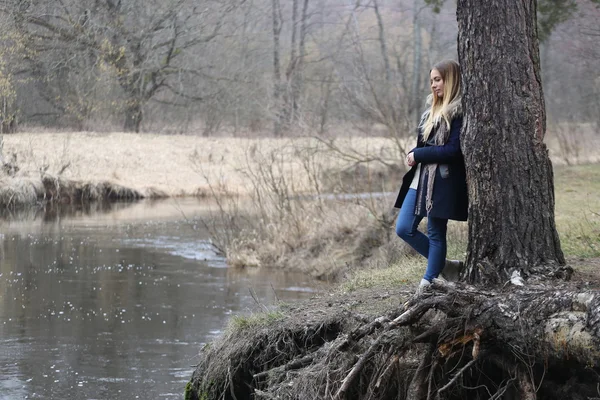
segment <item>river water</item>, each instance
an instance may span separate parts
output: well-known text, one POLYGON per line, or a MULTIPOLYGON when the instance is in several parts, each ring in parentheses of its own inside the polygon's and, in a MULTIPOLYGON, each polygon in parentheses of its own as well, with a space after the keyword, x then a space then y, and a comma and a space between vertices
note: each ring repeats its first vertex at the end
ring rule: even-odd
POLYGON ((84 210, 65 209, 46 211, 30 211, 16 215, 6 214, 0 223, 0 400, 25 399, 182 399, 185 385, 198 361, 198 353, 204 344, 216 338, 225 328, 231 315, 247 314, 259 309, 255 299, 267 306, 275 304, 278 300, 290 302, 308 298, 315 294, 316 283, 303 276, 265 271, 242 271, 230 268, 210 244, 210 235, 191 221, 206 214, 210 207, 195 199, 113 205, 84 210))

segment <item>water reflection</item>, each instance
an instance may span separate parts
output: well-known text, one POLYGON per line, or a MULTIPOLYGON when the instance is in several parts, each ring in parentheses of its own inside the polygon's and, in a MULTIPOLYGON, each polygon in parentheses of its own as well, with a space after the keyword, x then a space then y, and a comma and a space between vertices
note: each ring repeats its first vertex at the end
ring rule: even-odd
POLYGON ((94 203, 79 203, 64 205, 54 203, 48 204, 39 204, 29 207, 7 208, 0 208, 0 218, 3 222, 10 221, 30 221, 35 220, 54 221, 60 218, 72 217, 76 218, 83 215, 91 215, 101 213, 107 213, 119 209, 128 208, 138 202, 123 202, 119 203, 103 202, 98 202, 94 203))
POLYGON ((168 205, 136 203, 104 210, 67 214, 58 211, 52 218, 41 217, 4 221, 0 238, 0 363, 0 399, 42 398, 47 399, 83 398, 87 399, 180 398, 202 345, 221 332, 229 315, 256 309, 251 290, 266 304, 272 304, 278 299, 289 301, 310 297, 313 283, 302 277, 285 274, 267 273, 243 274, 226 268, 223 261, 212 249, 205 234, 191 228, 186 222, 174 219, 184 206, 188 212, 202 212, 202 207, 194 208, 194 204, 179 204, 175 210, 167 211, 168 205))
POLYGON ((14 225, 30 224, 35 222, 47 223, 59 221, 64 221, 73 224, 123 223, 135 221, 154 221, 168 219, 180 219, 184 217, 189 218, 214 210, 214 204, 208 200, 191 198, 179 199, 174 198, 163 200, 145 200, 125 202, 99 202, 88 204, 79 203, 67 204, 39 204, 35 206, 15 209, 7 208, 0 208, 0 226, 4 227, 14 225))

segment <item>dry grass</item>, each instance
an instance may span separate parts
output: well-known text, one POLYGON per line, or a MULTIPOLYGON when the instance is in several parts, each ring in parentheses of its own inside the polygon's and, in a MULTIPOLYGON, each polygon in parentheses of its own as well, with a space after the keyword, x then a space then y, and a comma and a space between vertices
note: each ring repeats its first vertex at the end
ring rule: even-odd
POLYGON ((549 149, 551 159, 555 166, 600 163, 600 135, 598 135, 598 125, 589 123, 562 123, 549 125, 545 141, 549 149))
MULTIPOLYGON (((387 265, 398 253, 385 254, 383 247, 389 240, 388 224, 382 223, 371 210, 360 204, 336 201, 325 201, 320 203, 313 200, 293 202, 289 218, 279 220, 277 211, 257 219, 254 225, 241 231, 229 246, 225 246, 229 264, 235 267, 273 267, 302 272, 324 281, 338 281, 350 270, 359 268, 374 260, 378 260, 387 265)), ((384 207, 382 201, 379 206, 384 207)))
POLYGON ((0 180, 0 206, 4 206, 10 208, 24 204, 35 204, 38 199, 44 195, 45 189, 41 180, 27 177, 21 177, 17 178, 9 177, 2 177, 0 180))
MULTIPOLYGON (((42 169, 55 176, 64 168, 63 179, 86 182, 109 182, 136 190, 145 195, 154 191, 171 196, 194 196, 208 191, 208 182, 222 182, 231 192, 246 193, 252 189, 247 183, 247 176, 243 173, 248 165, 270 161, 264 157, 274 152, 285 154, 287 158, 281 170, 294 180, 299 190, 310 186, 300 155, 304 150, 317 152, 323 167, 343 167, 353 164, 353 159, 328 158, 325 143, 309 138, 278 139, 210 138, 190 136, 114 133, 106 134, 81 132, 77 133, 21 133, 13 135, 4 135, 4 154, 9 155, 16 154, 20 170, 17 177, 36 177, 42 169)), ((398 159, 388 138, 351 138, 336 139, 336 144, 351 157, 355 150, 370 157, 381 157, 389 161, 398 159)))

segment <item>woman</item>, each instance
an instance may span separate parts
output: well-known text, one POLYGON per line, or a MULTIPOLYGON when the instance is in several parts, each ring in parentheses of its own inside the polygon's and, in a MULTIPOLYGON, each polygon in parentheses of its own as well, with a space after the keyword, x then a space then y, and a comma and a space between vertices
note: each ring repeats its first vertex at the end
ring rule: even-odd
POLYGON ((395 206, 400 209, 396 226, 396 233, 420 254, 428 259, 427 268, 419 287, 420 291, 438 277, 446 266, 445 274, 451 270, 456 274, 461 265, 457 261, 446 261, 446 236, 448 219, 463 221, 467 219, 468 202, 465 167, 460 145, 460 135, 462 124, 462 118, 460 70, 459 64, 448 59, 435 65, 430 72, 431 93, 428 97, 428 108, 422 116, 418 131, 417 147, 410 151, 405 159, 411 168, 404 178, 395 206), (427 236, 417 229, 422 217, 428 217, 427 236))

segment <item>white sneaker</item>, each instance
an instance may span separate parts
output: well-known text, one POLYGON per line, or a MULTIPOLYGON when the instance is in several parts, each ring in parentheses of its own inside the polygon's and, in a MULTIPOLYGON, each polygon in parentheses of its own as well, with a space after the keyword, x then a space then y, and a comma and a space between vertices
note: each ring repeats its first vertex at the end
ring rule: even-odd
POLYGON ((420 282, 419 286, 417 288, 415 295, 418 296, 422 294, 427 287, 431 285, 431 284, 432 283, 425 279, 422 279, 420 282))

